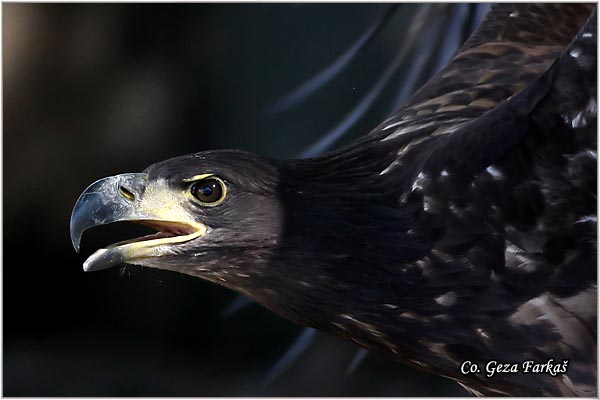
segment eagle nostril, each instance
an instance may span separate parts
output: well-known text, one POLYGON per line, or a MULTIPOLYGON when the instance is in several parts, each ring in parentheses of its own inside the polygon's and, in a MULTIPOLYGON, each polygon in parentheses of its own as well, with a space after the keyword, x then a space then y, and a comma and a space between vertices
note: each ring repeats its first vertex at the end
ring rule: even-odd
POLYGON ((134 201, 135 199, 135 195, 128 189, 123 186, 119 186, 119 193, 128 200, 130 201, 134 201))

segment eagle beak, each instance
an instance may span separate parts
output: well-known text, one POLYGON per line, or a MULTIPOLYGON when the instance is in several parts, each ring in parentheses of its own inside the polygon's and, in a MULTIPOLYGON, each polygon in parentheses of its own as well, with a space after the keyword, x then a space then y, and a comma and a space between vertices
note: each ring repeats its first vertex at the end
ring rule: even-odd
POLYGON ((94 271, 109 268, 126 262, 135 263, 141 259, 162 256, 165 252, 165 245, 185 242, 201 236, 207 231, 207 227, 195 221, 181 205, 182 197, 164 185, 150 184, 146 174, 137 173, 119 175, 100 179, 89 186, 80 196, 75 205, 71 217, 70 226, 71 242, 78 253, 83 232, 93 227, 121 221, 128 221, 149 226, 158 230, 156 234, 117 243, 97 251, 86 260, 83 266, 85 271, 94 271))

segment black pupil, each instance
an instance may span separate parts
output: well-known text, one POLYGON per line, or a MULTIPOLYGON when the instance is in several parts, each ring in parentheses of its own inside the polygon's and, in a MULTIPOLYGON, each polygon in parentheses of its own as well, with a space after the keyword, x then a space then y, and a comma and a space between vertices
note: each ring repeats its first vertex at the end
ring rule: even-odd
POLYGON ((207 203, 212 203, 216 202, 220 200, 222 195, 222 189, 220 184, 217 180, 211 179, 206 181, 200 182, 194 185, 193 191, 193 195, 201 201, 207 203))

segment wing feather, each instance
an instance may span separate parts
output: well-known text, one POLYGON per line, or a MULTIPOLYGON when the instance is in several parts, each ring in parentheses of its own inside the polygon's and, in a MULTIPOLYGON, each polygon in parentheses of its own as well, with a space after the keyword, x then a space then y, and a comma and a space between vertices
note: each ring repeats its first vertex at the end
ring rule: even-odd
MULTIPOLYGON (((596 263, 597 81, 596 11, 548 70, 533 81, 526 88, 478 118, 465 123, 456 131, 430 138, 415 145, 405 156, 423 163, 411 201, 421 202, 423 209, 445 227, 445 234, 419 263, 427 268, 450 268, 447 260, 453 260, 453 290, 459 300, 447 314, 451 316, 476 318, 474 342, 445 347, 452 360, 478 354, 483 358, 519 362, 529 358, 540 362, 569 360, 569 370, 559 378, 543 374, 494 377, 493 390, 486 391, 486 382, 461 382, 468 387, 473 387, 484 394, 493 395, 496 389, 518 394, 514 387, 522 386, 524 394, 533 387, 539 387, 539 394, 594 396, 596 391, 596 324, 597 274, 596 263)), ((438 285, 443 277, 439 272, 429 285, 438 285)))
POLYGON ((405 103, 402 108, 381 124, 369 135, 384 138, 405 128, 422 125, 425 118, 447 125, 448 129, 480 116, 522 90, 546 70, 561 53, 583 25, 593 10, 594 4, 498 4, 492 6, 481 25, 471 37, 459 50, 451 62, 430 80, 405 103), (389 126, 395 126, 391 132, 389 126))

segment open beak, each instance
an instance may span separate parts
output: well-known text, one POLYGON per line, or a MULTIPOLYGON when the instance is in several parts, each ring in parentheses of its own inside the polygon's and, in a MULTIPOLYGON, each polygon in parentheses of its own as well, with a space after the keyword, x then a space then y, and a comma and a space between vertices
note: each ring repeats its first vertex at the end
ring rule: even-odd
POLYGON ((124 174, 100 179, 88 187, 80 196, 75 205, 71 216, 70 227, 71 240, 75 249, 78 253, 83 232, 93 227, 121 221, 129 221, 149 226, 157 230, 155 234, 116 243, 93 253, 83 264, 84 271, 94 271, 108 268, 127 262, 133 263, 145 258, 162 256, 167 250, 165 245, 186 242, 201 236, 207 231, 207 227, 195 221, 181 205, 181 197, 165 185, 149 184, 147 174, 138 173, 134 174, 124 174))

